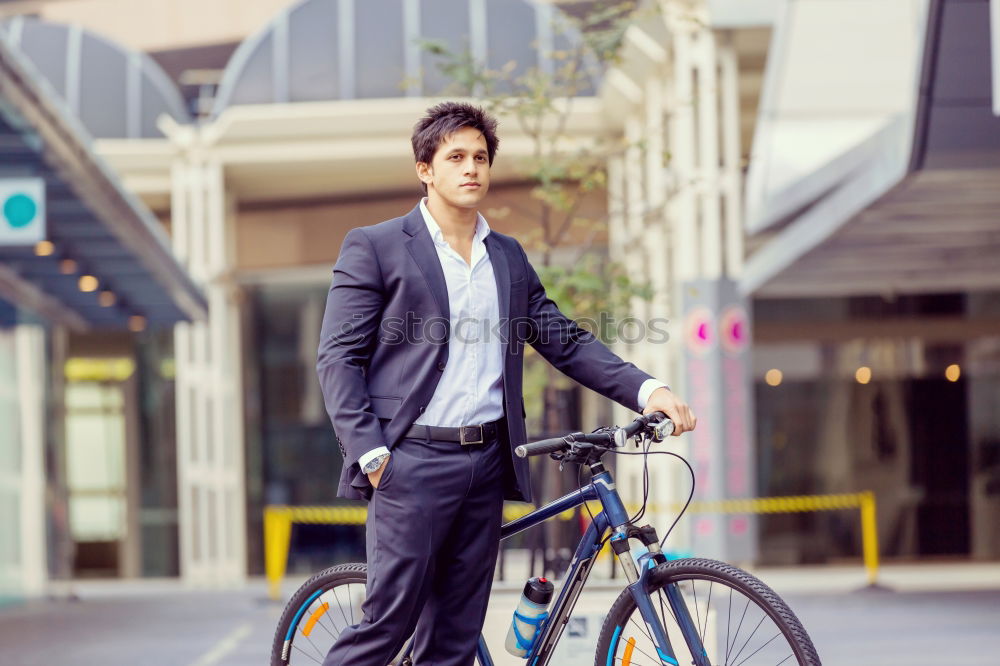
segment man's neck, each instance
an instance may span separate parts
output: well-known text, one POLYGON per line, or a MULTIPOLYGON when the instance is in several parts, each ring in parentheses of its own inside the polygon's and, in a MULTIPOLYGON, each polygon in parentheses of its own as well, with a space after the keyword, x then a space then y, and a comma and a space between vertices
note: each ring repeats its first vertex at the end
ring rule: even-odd
POLYGON ((474 236, 479 212, 475 209, 462 208, 450 205, 438 197, 428 194, 426 207, 447 239, 471 240, 474 236))

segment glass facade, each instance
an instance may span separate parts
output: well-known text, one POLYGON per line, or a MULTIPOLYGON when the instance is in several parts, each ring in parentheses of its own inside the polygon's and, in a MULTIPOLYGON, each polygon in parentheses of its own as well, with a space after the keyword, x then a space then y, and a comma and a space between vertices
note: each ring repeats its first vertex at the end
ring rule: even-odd
POLYGON ((139 451, 139 487, 140 493, 139 522, 142 544, 142 575, 152 577, 175 576, 179 574, 178 512, 177 503, 177 454, 174 367, 174 337, 171 330, 150 332, 140 337, 136 349, 139 389, 139 418, 142 441, 139 451))
MULTIPOLYGON (((881 299, 833 299, 829 301, 773 301, 756 303, 756 326, 766 339, 755 344, 755 387, 760 496, 775 496, 874 491, 878 502, 880 550, 886 558, 998 556, 996 529, 983 517, 993 513, 1000 490, 988 480, 1000 477, 995 452, 1000 436, 1000 424, 994 415, 1000 387, 997 349, 1000 337, 983 329, 981 315, 975 312, 964 294, 909 297, 886 302, 881 299), (825 329, 812 340, 806 339, 818 321, 825 329)), ((761 561, 776 564, 828 561, 860 554, 860 525, 856 510, 766 515, 761 517, 761 561)))
MULTIPOLYGON (((342 461, 331 423, 326 412, 315 370, 316 356, 328 285, 290 286, 265 285, 250 288, 244 345, 246 382, 248 396, 247 411, 247 494, 250 573, 263 573, 262 532, 262 511, 267 504, 322 505, 357 504, 335 497, 342 461)), ((364 556, 364 526, 296 525, 293 529, 289 563, 289 572, 312 572, 334 563, 356 560, 364 556)))

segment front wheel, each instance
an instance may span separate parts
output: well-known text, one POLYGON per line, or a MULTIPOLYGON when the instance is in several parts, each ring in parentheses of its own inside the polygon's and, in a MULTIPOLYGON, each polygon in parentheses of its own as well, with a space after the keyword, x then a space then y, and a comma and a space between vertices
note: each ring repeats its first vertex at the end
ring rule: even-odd
POLYGON ((820 666, 821 661, 807 633, 792 611, 770 588, 753 576, 731 565, 707 559, 683 559, 660 564, 650 572, 650 598, 663 625, 675 654, 676 661, 662 660, 657 654, 657 648, 629 590, 624 590, 611 608, 599 637, 595 666, 629 666, 697 663, 692 654, 698 644, 688 646, 679 628, 676 608, 671 605, 670 597, 686 607, 680 611, 690 617, 705 653, 700 660, 713 666, 778 665, 820 666), (672 585, 681 594, 669 594, 672 585))

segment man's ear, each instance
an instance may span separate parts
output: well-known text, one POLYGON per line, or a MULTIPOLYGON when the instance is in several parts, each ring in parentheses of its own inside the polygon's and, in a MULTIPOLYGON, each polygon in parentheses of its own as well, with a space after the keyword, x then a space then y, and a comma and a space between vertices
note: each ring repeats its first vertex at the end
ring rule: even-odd
POLYGON ((425 162, 416 162, 416 172, 419 179, 426 184, 430 184, 433 180, 433 173, 431 165, 425 162))

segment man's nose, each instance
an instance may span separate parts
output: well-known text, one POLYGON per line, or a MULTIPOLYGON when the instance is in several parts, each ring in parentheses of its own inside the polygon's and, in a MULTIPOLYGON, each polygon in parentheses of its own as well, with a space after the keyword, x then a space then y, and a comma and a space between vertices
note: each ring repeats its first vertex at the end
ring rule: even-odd
POLYGON ((465 175, 472 175, 474 176, 477 172, 478 165, 476 162, 475 158, 466 160, 464 167, 464 171, 465 175))

